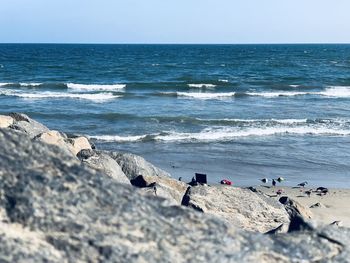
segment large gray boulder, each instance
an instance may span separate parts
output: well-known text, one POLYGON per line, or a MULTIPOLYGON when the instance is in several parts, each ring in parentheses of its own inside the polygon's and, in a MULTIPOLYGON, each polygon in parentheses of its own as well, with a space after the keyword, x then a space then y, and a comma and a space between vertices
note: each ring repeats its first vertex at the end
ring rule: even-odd
POLYGON ((282 224, 289 224, 289 219, 288 214, 281 204, 258 193, 254 193, 248 189, 245 189, 222 185, 212 186, 200 185, 191 188, 187 191, 182 204, 191 207, 199 211, 217 216, 223 219, 231 225, 251 231, 256 231, 264 233, 276 228, 282 224))
POLYGON ((6 128, 13 124, 14 121, 12 117, 4 115, 0 115, 0 128, 6 128))
POLYGON ((188 185, 182 181, 176 180, 170 177, 162 176, 150 176, 140 175, 135 178, 131 180, 131 184, 141 188, 143 192, 153 195, 165 198, 173 201, 174 204, 181 205, 183 197, 186 192, 188 185))
POLYGON ((147 176, 159 176, 170 177, 170 175, 166 172, 156 167, 150 163, 140 156, 135 155, 130 153, 112 152, 105 152, 108 154, 119 164, 125 174, 129 179, 129 180, 133 180, 134 179, 140 175, 147 176))
POLYGON ((32 119, 26 115, 21 113, 11 113, 9 116, 13 118, 14 122, 13 124, 9 126, 9 128, 17 130, 27 134, 30 138, 33 138, 44 132, 48 132, 49 130, 47 127, 40 123, 32 119))
POLYGON ((172 204, 176 204, 180 205, 184 194, 188 186, 184 183, 174 179, 166 172, 156 167, 150 163, 140 156, 129 153, 111 152, 106 152, 106 154, 110 155, 120 166, 125 174, 129 179, 132 185, 142 188, 143 193, 166 198, 172 201, 172 204))
POLYGON ((171 262, 317 262, 349 262, 350 230, 333 227, 276 235, 265 235, 243 231, 213 216, 201 213, 179 206, 170 206, 165 199, 143 195, 133 187, 118 183, 107 176, 82 166, 79 161, 57 147, 39 142, 33 142, 24 134, 6 130, 0 130, 0 223, 0 262, 171 262))
POLYGON ((94 151, 90 149, 84 149, 79 152, 77 156, 82 162, 90 167, 99 171, 114 179, 115 180, 120 183, 129 184, 130 186, 130 182, 116 161, 109 156, 109 155, 99 151, 94 151))

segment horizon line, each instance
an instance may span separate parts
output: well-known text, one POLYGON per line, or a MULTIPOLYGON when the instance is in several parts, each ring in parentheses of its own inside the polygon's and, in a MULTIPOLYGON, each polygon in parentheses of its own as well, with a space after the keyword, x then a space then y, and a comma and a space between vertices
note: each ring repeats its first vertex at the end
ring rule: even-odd
POLYGON ((162 42, 147 43, 137 42, 108 42, 0 42, 0 45, 7 44, 24 44, 22 45, 31 44, 49 44, 56 45, 60 44, 65 45, 118 45, 349 45, 350 42, 285 42, 277 43, 279 42, 253 43, 255 42, 247 43, 190 43, 162 42))

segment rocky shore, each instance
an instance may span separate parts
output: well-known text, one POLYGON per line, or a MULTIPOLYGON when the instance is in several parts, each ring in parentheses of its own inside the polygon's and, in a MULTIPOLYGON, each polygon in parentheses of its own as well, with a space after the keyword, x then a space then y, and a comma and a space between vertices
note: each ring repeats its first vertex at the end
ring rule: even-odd
POLYGON ((335 225, 315 225, 309 208, 290 197, 272 198, 259 189, 216 185, 200 185, 192 187, 185 183, 172 178, 169 174, 154 166, 141 157, 128 153, 103 151, 98 149, 85 137, 52 130, 23 114, 15 113, 0 117, 0 262, 278 262, 350 262, 350 229, 335 225))

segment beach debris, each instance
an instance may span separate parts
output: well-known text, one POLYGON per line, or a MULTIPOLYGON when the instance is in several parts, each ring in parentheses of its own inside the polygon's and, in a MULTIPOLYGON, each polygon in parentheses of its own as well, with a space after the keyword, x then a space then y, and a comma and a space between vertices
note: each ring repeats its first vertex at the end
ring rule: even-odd
POLYGON ((317 195, 323 196, 321 195, 326 195, 328 192, 329 194, 329 192, 328 188, 324 187, 318 187, 316 190, 316 192, 319 194, 317 195))
POLYGON ((224 179, 220 181, 221 184, 226 185, 230 185, 234 184, 230 181, 226 179, 224 179))
POLYGON ((342 226, 342 221, 337 221, 339 220, 333 222, 329 225, 338 226, 338 227, 342 226))
POLYGON ((309 190, 304 192, 308 197, 311 197, 312 191, 312 189, 309 190))
POLYGON ((283 190, 282 189, 278 189, 276 192, 277 195, 281 195, 283 192, 283 190))
POLYGON ((198 184, 195 177, 192 177, 191 182, 187 183, 191 186, 197 186, 198 184))
POLYGON ((275 187, 276 186, 276 182, 275 179, 272 179, 272 186, 275 187))
POLYGON ((268 181, 268 178, 264 178, 260 179, 261 182, 265 184, 268 183, 269 179, 268 181))
POLYGON ((302 187, 304 188, 308 183, 309 182, 305 181, 303 182, 298 184, 297 186, 302 187))
POLYGON ((310 206, 310 208, 318 208, 325 207, 322 203, 318 202, 319 203, 316 203, 310 206))
POLYGON ((285 180, 283 177, 279 177, 275 180, 278 181, 280 183, 285 180))

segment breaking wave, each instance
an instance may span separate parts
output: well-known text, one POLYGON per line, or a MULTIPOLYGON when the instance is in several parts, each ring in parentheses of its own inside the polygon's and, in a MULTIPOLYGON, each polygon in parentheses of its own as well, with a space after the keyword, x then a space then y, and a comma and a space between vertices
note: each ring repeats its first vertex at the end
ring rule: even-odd
POLYGON ((189 87, 194 88, 214 88, 217 86, 213 84, 209 84, 201 83, 203 84, 199 83, 201 84, 188 84, 189 87))
POLYGON ((2 90, 4 91, 0 91, 0 95, 11 96, 27 99, 40 99, 61 98, 82 99, 100 102, 117 98, 122 96, 114 95, 111 93, 102 93, 90 94, 68 93, 53 92, 31 93, 26 93, 18 92, 11 90, 2 90))
POLYGON ((127 86, 124 84, 110 84, 112 85, 104 84, 81 84, 67 83, 67 87, 70 89, 72 89, 78 91, 119 91, 125 88, 127 86))
POLYGON ((324 127, 301 126, 299 127, 254 127, 242 129, 239 129, 231 127, 220 127, 206 128, 199 132, 191 132, 187 133, 185 132, 165 131, 160 133, 152 134, 128 136, 101 135, 99 136, 89 136, 93 139, 111 142, 142 142, 150 141, 173 142, 220 142, 236 140, 243 137, 258 137, 280 135, 278 136, 289 135, 308 135, 323 136, 321 135, 330 136, 343 136, 350 135, 350 129, 339 129, 324 127))

